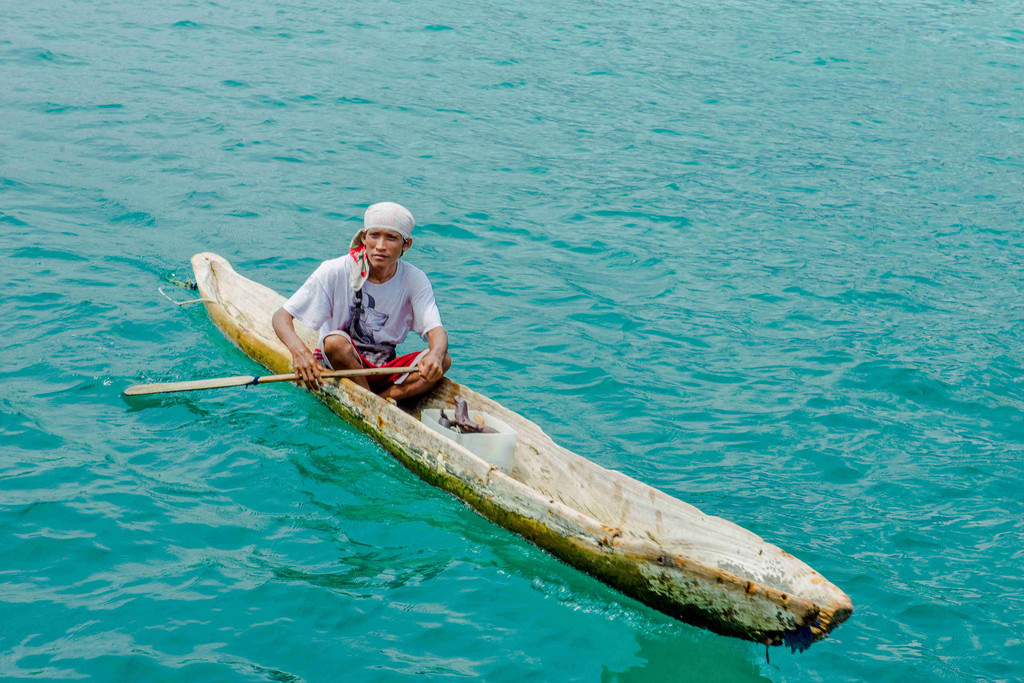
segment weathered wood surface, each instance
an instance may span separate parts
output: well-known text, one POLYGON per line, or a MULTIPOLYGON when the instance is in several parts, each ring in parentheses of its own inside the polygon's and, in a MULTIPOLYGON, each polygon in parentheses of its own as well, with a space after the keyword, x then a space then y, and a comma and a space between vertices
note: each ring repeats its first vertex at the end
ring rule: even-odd
MULTIPOLYGON (((555 556, 656 609, 684 621, 724 634, 779 645, 784 633, 806 628, 819 640, 853 613, 849 597, 804 563, 752 533, 721 518, 705 515, 694 507, 616 471, 606 469, 556 444, 535 424, 486 397, 448 379, 412 406, 397 407, 345 379, 328 380, 321 397, 336 413, 370 435, 419 477, 460 497, 486 517, 532 541, 555 556), (506 474, 418 422, 420 410, 450 406, 459 395, 474 409, 490 413, 517 429, 519 438, 511 471, 506 474)), ((271 316, 285 300, 274 291, 237 274, 226 260, 210 252, 192 258, 197 283, 212 321, 246 354, 277 373, 291 372, 290 354, 271 328, 271 316)), ((313 347, 316 333, 295 321, 298 334, 313 347)))

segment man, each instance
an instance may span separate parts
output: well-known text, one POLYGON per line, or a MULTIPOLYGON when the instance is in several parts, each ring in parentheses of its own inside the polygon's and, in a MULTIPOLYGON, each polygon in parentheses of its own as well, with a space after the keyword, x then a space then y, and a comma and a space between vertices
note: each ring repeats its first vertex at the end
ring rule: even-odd
POLYGON ((323 262, 302 286, 273 316, 273 329, 292 354, 293 369, 311 391, 322 385, 321 368, 341 370, 369 367, 397 367, 418 364, 419 373, 352 378, 360 385, 388 399, 401 400, 425 393, 438 384, 451 365, 447 334, 442 325, 429 280, 421 270, 400 258, 412 245, 413 215, 396 203, 384 202, 370 206, 364 214, 364 227, 353 237, 349 255, 323 262), (395 347, 403 341, 411 329, 428 342, 428 350, 396 357, 395 347), (312 353, 294 331, 294 318, 319 331, 318 347, 312 353))

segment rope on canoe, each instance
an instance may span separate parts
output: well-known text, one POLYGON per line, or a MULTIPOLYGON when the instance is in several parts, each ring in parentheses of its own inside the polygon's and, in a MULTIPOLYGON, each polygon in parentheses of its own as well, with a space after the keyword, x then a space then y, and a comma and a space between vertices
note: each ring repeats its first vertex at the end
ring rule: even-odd
POLYGON ((193 291, 198 290, 198 286, 196 282, 190 279, 187 279, 183 282, 171 279, 168 279, 171 283, 193 291))
POLYGON ((209 303, 215 303, 217 302, 207 299, 203 298, 195 299, 184 301, 177 301, 172 298, 164 291, 162 287, 159 287, 158 290, 163 296, 173 303, 179 306, 183 306, 189 304, 202 302, 209 303))

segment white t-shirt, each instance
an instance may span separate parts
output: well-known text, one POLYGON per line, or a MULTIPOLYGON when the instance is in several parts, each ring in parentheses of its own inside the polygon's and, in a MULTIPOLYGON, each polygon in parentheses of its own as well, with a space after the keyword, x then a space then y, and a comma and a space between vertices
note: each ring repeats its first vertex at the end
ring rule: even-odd
POLYGON ((353 325, 357 306, 356 295, 350 284, 349 269, 359 268, 352 256, 347 255, 322 263, 293 296, 284 303, 283 308, 294 317, 310 327, 319 331, 320 346, 328 333, 338 330, 348 333, 360 350, 380 353, 380 347, 391 348, 400 344, 411 329, 426 341, 428 332, 442 325, 430 282, 420 269, 402 260, 398 261, 396 274, 385 283, 375 284, 367 280, 361 290, 362 312, 357 324, 353 325))

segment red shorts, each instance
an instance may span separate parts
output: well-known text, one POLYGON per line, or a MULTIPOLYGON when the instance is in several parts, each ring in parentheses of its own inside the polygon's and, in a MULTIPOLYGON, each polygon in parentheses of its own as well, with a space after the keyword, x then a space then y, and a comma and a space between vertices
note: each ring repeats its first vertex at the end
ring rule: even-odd
MULTIPOLYGON (((425 350, 406 354, 397 357, 393 360, 380 366, 374 364, 369 361, 360 353, 348 334, 340 330, 329 333, 320 339, 317 347, 314 351, 314 356, 319 363, 328 369, 333 369, 323 350, 324 342, 327 336, 337 335, 345 337, 356 352, 364 368, 391 367, 407 367, 412 365, 428 352, 425 350)), ((371 390, 375 393, 379 393, 392 384, 400 384, 404 382, 409 373, 400 373, 392 375, 379 375, 369 376, 365 378, 371 390)))

